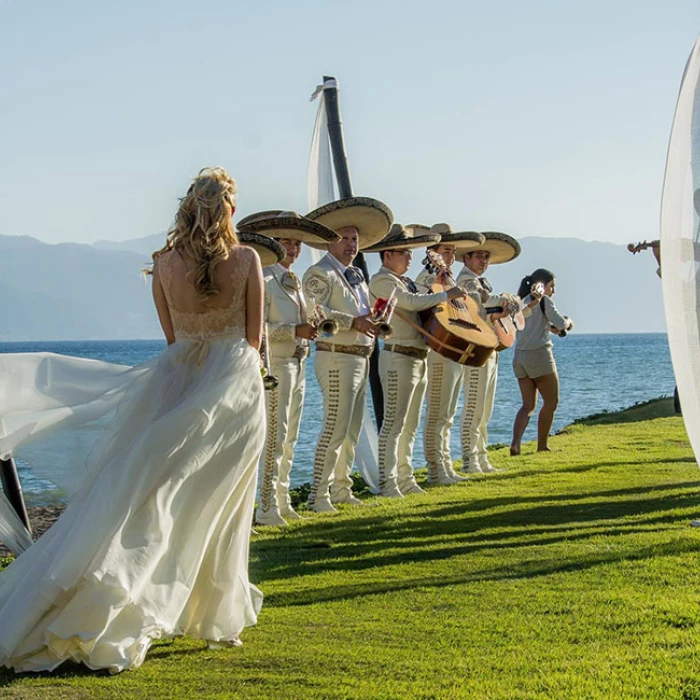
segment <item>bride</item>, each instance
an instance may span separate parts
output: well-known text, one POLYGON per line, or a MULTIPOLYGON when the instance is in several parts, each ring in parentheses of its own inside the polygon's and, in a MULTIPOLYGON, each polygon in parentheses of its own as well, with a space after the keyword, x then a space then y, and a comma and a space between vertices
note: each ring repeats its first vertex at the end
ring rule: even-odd
POLYGON ((71 477, 81 483, 63 515, 48 532, 0 574, 0 664, 18 671, 51 671, 68 659, 115 673, 140 666, 153 639, 185 634, 220 644, 236 644, 243 628, 255 623, 263 595, 248 580, 249 537, 253 514, 257 464, 265 439, 264 401, 258 351, 261 340, 263 288, 260 260, 253 249, 239 245, 232 223, 237 186, 223 168, 201 170, 181 202, 164 248, 154 253, 153 290, 155 305, 168 346, 158 358, 134 368, 45 353, 0 355, 0 456, 14 453, 30 461, 57 448, 71 450, 69 462, 85 467, 71 477))

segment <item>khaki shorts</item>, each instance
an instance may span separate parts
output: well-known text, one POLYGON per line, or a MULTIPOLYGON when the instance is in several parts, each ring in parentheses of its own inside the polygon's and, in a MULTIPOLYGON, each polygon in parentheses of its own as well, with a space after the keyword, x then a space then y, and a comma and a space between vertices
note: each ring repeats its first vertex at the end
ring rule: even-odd
POLYGON ((547 346, 533 350, 516 350, 513 359, 513 371, 517 379, 534 378, 556 373, 556 366, 551 347, 547 346))

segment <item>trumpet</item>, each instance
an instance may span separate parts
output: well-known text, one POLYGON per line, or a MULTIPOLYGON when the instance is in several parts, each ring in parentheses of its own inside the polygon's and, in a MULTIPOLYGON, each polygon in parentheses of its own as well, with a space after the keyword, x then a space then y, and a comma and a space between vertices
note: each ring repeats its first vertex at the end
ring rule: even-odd
POLYGON ((261 373, 265 390, 274 390, 279 384, 279 380, 275 376, 271 374, 267 330, 267 325, 265 324, 264 330, 262 335, 260 348, 261 366, 261 373))
POLYGON ((313 310, 309 317, 309 322, 319 333, 322 338, 329 338, 336 335, 340 329, 337 321, 331 318, 329 318, 321 306, 317 304, 313 310))
POLYGON ((393 330, 390 321, 397 303, 394 290, 388 299, 377 298, 372 310, 372 321, 380 328, 376 336, 385 340, 391 337, 393 330))

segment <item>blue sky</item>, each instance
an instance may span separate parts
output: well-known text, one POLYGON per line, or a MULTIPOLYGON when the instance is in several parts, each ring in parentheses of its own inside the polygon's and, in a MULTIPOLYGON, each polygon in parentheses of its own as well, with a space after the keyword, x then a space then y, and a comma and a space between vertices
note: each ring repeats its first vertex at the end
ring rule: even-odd
POLYGON ((517 236, 568 236, 619 243, 656 236, 666 146, 683 66, 700 28, 700 5, 691 0, 602 2, 436 0, 432 2, 307 1, 105 2, 0 0, 0 70, 2 77, 0 124, 0 235, 29 234, 47 242, 133 239, 167 229, 178 199, 199 167, 221 163, 239 180, 239 214, 272 208, 305 210, 307 162, 316 107, 307 100, 324 73, 339 78, 346 140, 355 192, 383 199, 402 223, 448 221, 457 229, 502 230, 517 236))

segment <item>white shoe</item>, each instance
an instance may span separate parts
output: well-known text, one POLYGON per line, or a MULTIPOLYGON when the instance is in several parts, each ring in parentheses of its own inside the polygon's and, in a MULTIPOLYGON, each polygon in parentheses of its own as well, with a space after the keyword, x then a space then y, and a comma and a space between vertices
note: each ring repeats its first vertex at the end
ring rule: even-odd
POLYGON ((482 474, 483 472, 482 468, 481 468, 480 464, 476 463, 470 463, 467 467, 462 469, 464 472, 470 474, 482 474))
POLYGON ((334 504, 342 504, 356 506, 363 506, 366 504, 364 502, 353 495, 352 493, 348 492, 347 494, 337 499, 331 498, 331 502, 334 504))
POLYGON ((327 512, 337 512, 337 509, 333 506, 329 500, 322 499, 313 503, 308 504, 309 509, 313 511, 318 513, 327 512))
POLYGON ((282 517, 289 521, 297 521, 305 519, 296 512, 293 508, 289 507, 281 512, 282 517))
POLYGON ((485 459, 480 461, 480 466, 483 473, 493 473, 498 472, 503 470, 494 467, 488 460, 489 459, 485 459))
POLYGON ((456 483, 469 480, 467 476, 459 475, 454 469, 451 465, 446 468, 447 473, 450 478, 456 483))
POLYGON ((217 649, 237 647, 242 647, 243 645, 242 641, 237 637, 235 637, 230 640, 218 640, 220 641, 207 640, 207 645, 209 649, 217 649))
POLYGON ((417 483, 413 482, 414 483, 402 488, 401 490, 404 495, 417 494, 424 494, 427 492, 422 488, 417 483))
POLYGON ((690 522, 691 527, 700 527, 700 519, 695 519, 690 522))
POLYGON ((381 490, 380 495, 385 498, 403 498, 403 493, 396 487, 386 488, 381 490))
POLYGON ((255 524, 259 526, 263 526, 282 527, 288 524, 284 518, 280 515, 279 510, 274 509, 266 512, 264 511, 256 510, 255 517, 255 524))

